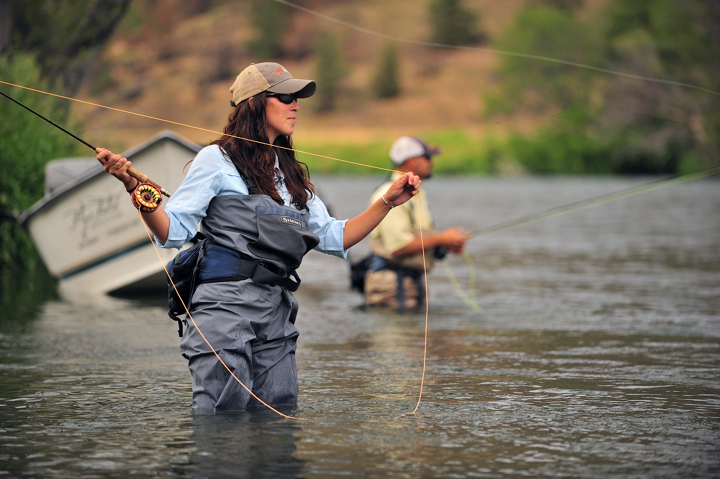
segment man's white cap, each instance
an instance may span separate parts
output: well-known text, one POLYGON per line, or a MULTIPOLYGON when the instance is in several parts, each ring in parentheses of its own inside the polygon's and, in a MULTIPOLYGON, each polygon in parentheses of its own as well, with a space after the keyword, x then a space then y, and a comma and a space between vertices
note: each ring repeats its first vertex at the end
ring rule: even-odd
POLYGON ((424 141, 417 138, 406 136, 401 136, 392 144, 389 155, 394 164, 398 166, 402 164, 409 159, 424 156, 430 158, 441 153, 441 149, 429 146, 424 141))

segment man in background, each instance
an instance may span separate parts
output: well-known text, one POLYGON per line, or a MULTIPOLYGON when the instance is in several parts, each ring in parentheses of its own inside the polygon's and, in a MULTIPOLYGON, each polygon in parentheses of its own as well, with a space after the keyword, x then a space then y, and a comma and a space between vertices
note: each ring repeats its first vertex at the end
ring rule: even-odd
MULTIPOLYGON (((425 296, 424 281, 423 248, 425 252, 425 266, 429 272, 436 258, 442 258, 447 252, 462 253, 468 238, 460 227, 450 228, 439 233, 435 230, 425 193, 422 188, 416 197, 400 206, 393 207, 386 217, 370 235, 370 245, 373 256, 365 277, 364 291, 366 306, 385 306, 400 309, 410 309, 423 305, 425 296), (422 228, 422 242, 420 237, 422 228)), ((421 139, 401 135, 393 144, 389 154, 396 170, 385 184, 381 185, 370 198, 370 204, 378 200, 387 189, 389 185, 403 173, 412 171, 423 180, 431 177, 434 157, 442 152, 439 148, 430 146, 421 139)))

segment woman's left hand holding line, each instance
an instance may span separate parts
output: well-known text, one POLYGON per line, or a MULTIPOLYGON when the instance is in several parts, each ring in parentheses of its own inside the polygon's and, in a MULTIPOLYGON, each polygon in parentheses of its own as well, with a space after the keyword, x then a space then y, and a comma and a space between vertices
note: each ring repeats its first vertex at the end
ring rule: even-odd
POLYGON ((419 177, 411 172, 407 172, 396 180, 389 188, 385 195, 385 199, 393 206, 398 206, 403 204, 409 200, 419 192, 422 181, 419 177))

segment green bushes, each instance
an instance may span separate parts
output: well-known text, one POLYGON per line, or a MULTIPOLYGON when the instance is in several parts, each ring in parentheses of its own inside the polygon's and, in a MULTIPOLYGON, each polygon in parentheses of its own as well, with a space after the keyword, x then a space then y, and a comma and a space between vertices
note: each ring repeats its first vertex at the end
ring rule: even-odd
MULTIPOLYGON (((82 145, 72 138, 4 97, 0 97, 2 116, 0 123, 0 212, 11 215, 23 211, 44 195, 44 165, 51 159, 79 154, 82 145)), ((39 259, 27 235, 13 219, 0 222, 0 270, 33 267, 39 259)), ((61 99, 17 88, 3 86, 2 91, 71 131, 78 132, 78 125, 68 119, 61 99)), ((32 56, 16 55, 11 58, 0 57, 0 70, 8 82, 24 85, 30 85, 38 89, 47 89, 47 84, 40 76, 39 70, 32 56)))
MULTIPOLYGON (((298 149, 346 161, 338 161, 328 158, 322 158, 312 155, 299 153, 299 159, 308 164, 312 174, 320 174, 383 175, 393 168, 388 152, 395 137, 388 137, 369 142, 360 141, 353 143, 343 138, 332 142, 305 142, 296 144, 298 149), (346 163, 347 160, 358 164, 346 163)), ((487 174, 496 172, 490 159, 494 143, 486 138, 473 135, 461 130, 445 130, 419 135, 429 143, 440 146, 444 152, 435 159, 434 172, 440 174, 487 174)))
POLYGON ((285 7, 276 2, 260 0, 253 0, 250 4, 250 15, 252 20, 252 24, 256 27, 257 31, 256 35, 248 43, 249 50, 257 57, 263 60, 277 58, 282 56, 282 37, 288 22, 288 15, 285 7))
POLYGON ((720 96, 682 85, 694 85, 715 92, 720 91, 720 44, 714 40, 714 33, 720 26, 714 3, 695 0, 680 3, 663 0, 644 0, 638 3, 614 0, 582 19, 574 16, 572 10, 535 4, 520 11, 513 26, 501 35, 494 46, 502 51, 519 52, 524 56, 503 56, 498 70, 499 86, 485 93, 486 116, 528 113, 543 118, 546 127, 532 136, 515 135, 507 141, 505 154, 514 158, 531 173, 581 173, 664 174, 693 171, 717 165, 720 160, 720 96), (573 62, 591 68, 577 68, 562 62, 573 62), (549 58, 562 60, 557 62, 543 60, 549 58))
MULTIPOLYGON (((653 157, 642 152, 630 153, 622 144, 612 143, 581 128, 548 128, 529 136, 512 133, 501 135, 473 135, 461 130, 443 130, 420 136, 432 144, 440 146, 444 152, 434 159, 434 172, 439 175, 507 175, 530 174, 548 175, 553 174, 661 174, 675 171, 688 173, 701 169, 701 159, 687 155, 679 149, 674 151, 673 156, 653 157), (661 163, 669 158, 671 163, 661 163)), ((299 150, 316 153, 324 157, 299 152, 299 159, 308 164, 312 174, 382 175, 393 168, 387 153, 394 138, 390 137, 369 142, 352 142, 347 140, 328 142, 305 142, 296 145, 299 150)))
POLYGON ((554 131, 542 132, 535 137, 527 138, 515 135, 509 138, 506 146, 508 155, 512 157, 528 172, 538 174, 556 174, 605 173, 609 172, 609 168, 603 167, 602 162, 603 153, 595 141, 586 135, 554 131))

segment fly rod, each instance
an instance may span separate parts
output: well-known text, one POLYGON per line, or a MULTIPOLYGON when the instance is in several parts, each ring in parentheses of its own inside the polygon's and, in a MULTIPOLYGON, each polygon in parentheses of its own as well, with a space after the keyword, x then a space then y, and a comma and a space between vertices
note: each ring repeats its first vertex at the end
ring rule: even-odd
MULTIPOLYGON (((0 91, 0 95, 5 97, 39 117, 85 145, 91 149, 96 153, 100 153, 100 148, 95 147, 79 137, 47 118, 20 102, 0 91)), ((147 182, 149 177, 130 166, 127 171, 129 175, 135 178, 142 183, 147 182)), ((162 194, 169 198, 171 195, 168 191, 161 187, 159 188, 162 194)))

